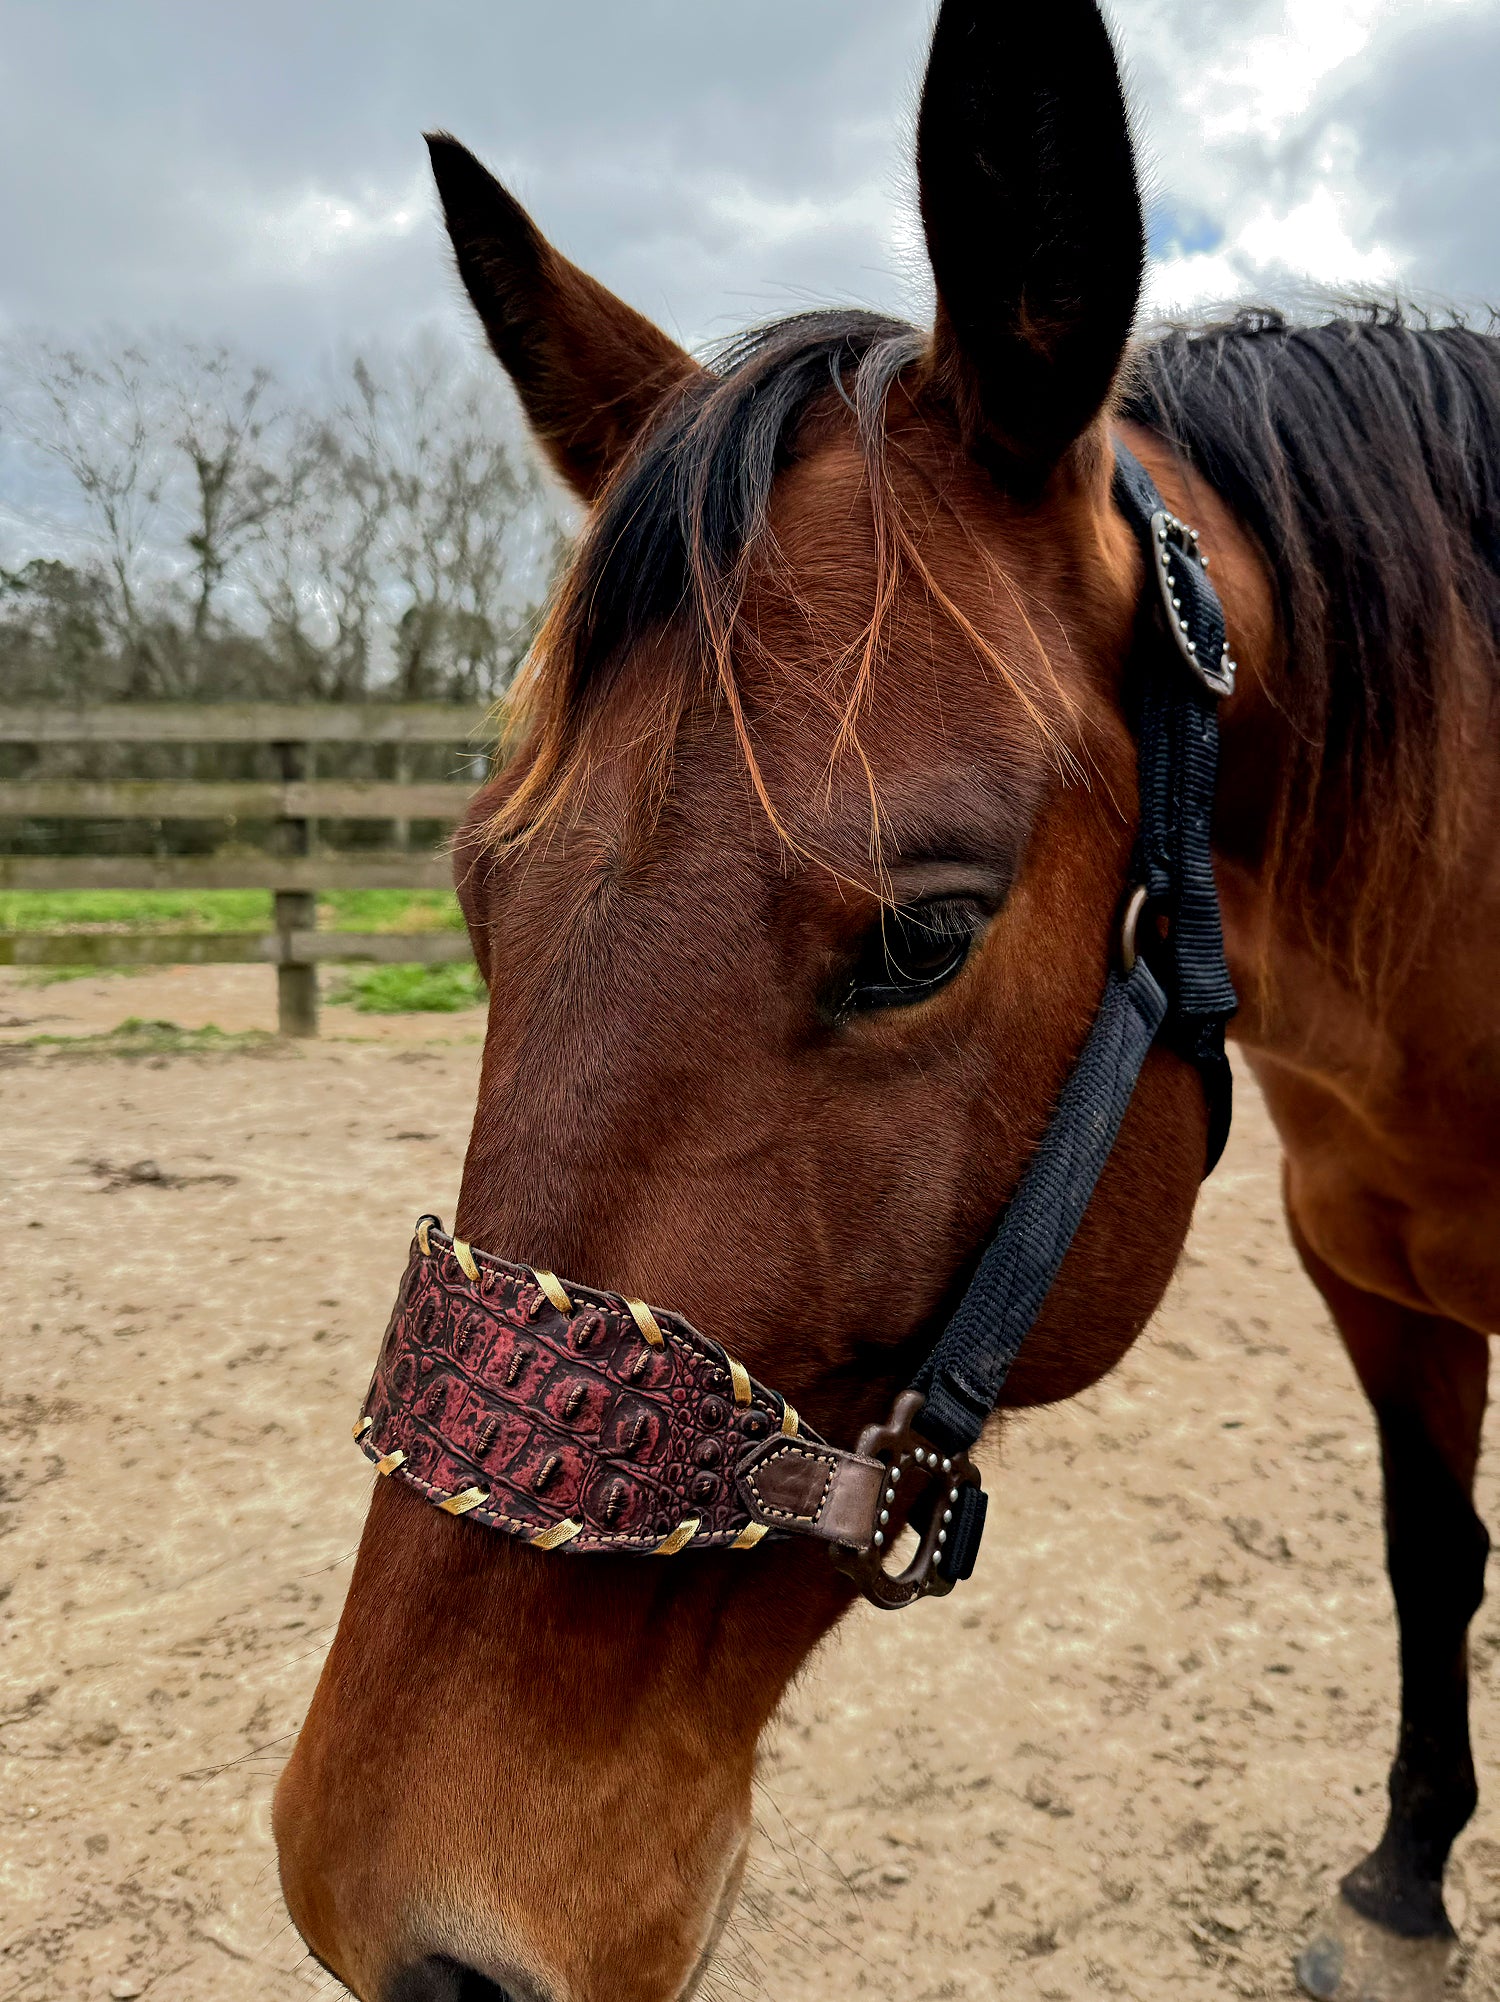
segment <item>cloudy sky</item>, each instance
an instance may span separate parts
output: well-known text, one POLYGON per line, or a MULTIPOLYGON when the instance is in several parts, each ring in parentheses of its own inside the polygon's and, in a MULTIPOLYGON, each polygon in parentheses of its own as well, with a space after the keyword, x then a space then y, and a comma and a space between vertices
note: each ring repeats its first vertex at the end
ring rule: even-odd
MULTIPOLYGON (((231 8, 178 0, 0 0, 0 333, 39 325, 70 337, 106 326, 228 336, 294 370, 360 340, 399 338, 421 321, 463 325, 425 174, 422 127, 449 126, 508 180, 565 250, 690 343, 713 339, 750 320, 812 302, 865 302, 921 316, 927 310, 909 164, 915 98, 933 6, 924 0, 300 0, 231 8)), ((1475 304, 1500 294, 1500 0, 1114 0, 1111 16, 1128 66, 1152 199, 1152 305, 1187 307, 1251 292, 1285 294, 1300 283, 1403 289, 1475 304)))

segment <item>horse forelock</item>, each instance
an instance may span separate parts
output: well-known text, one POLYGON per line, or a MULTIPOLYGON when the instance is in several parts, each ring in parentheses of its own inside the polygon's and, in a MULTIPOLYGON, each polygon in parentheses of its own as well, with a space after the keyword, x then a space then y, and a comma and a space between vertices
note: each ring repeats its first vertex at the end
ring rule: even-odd
POLYGON ((880 822, 879 783, 858 734, 901 586, 912 581, 959 645, 973 651, 989 678, 1007 688, 1055 762, 1072 761, 1059 723, 1061 690, 1033 607, 991 551, 983 554, 991 580, 1027 637, 1024 649, 1004 652, 937 581, 923 547, 930 520, 953 510, 929 480, 923 490, 928 523, 915 521, 892 476, 890 419, 894 391, 920 387, 929 340, 902 322, 867 313, 823 312, 795 316, 747 334, 721 353, 715 367, 676 393, 605 495, 553 604, 508 710, 510 742, 525 753, 525 772, 487 825, 488 839, 509 844, 566 820, 588 791, 601 759, 621 754, 615 696, 626 661, 649 648, 649 695, 634 699, 625 750, 638 773, 638 804, 649 813, 665 798, 683 719, 709 699, 729 712, 753 791, 780 838, 800 846, 767 783, 748 708, 747 684, 756 681, 799 696, 826 727, 828 773, 847 760, 880 822), (840 426, 856 457, 851 486, 873 572, 850 639, 847 621, 826 620, 818 591, 802 589, 772 526, 772 494, 817 418, 819 437, 840 426), (752 579, 769 576, 793 604, 809 641, 795 656, 772 655, 744 612, 752 579))
MULTIPOLYGON (((1401 891, 1415 857, 1457 856, 1463 840, 1465 733, 1490 687, 1500 628, 1500 342, 1460 326, 1411 328, 1393 308, 1301 327, 1263 310, 1197 330, 1174 328, 1139 345, 1126 371, 1121 413, 1159 432, 1213 486, 1255 538, 1273 580, 1287 657, 1273 667, 1273 699, 1292 724, 1288 765, 1276 775, 1269 864, 1278 898, 1299 909, 1315 948, 1373 993, 1421 943, 1401 891)), ((709 701, 728 710, 752 785, 777 832, 797 846, 768 784, 746 700, 748 679, 802 695, 828 732, 829 766, 848 759, 880 820, 879 779, 858 734, 900 592, 915 588, 951 643, 971 651, 1034 728, 1054 765, 1075 763, 1048 606, 1033 602, 993 551, 985 556, 1023 646, 1006 651, 945 592, 926 560, 934 529, 974 541, 974 531, 928 482, 919 523, 898 490, 912 469, 907 453, 892 451, 891 411, 905 390, 920 404, 927 388, 928 338, 905 323, 865 312, 802 314, 744 334, 670 398, 603 498, 558 593, 508 710, 522 769, 484 833, 505 844, 568 821, 605 758, 633 763, 636 807, 648 824, 668 794, 683 721, 709 701), (773 491, 810 436, 841 425, 857 459, 854 484, 873 567, 855 641, 820 648, 818 591, 801 590, 772 528, 773 491), (797 598, 810 642, 800 659, 770 658, 744 613, 748 585, 760 573, 797 598), (623 747, 617 696, 625 663, 649 647, 648 688, 633 699, 623 747)))

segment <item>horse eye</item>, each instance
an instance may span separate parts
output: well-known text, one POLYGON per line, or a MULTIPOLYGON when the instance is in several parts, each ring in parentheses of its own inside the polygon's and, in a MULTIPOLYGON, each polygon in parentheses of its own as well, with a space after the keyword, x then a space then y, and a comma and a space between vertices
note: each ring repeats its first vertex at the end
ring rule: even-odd
POLYGON ((913 1005, 947 985, 964 966, 984 919, 973 904, 933 900, 887 910, 868 936, 848 986, 841 1014, 913 1005))

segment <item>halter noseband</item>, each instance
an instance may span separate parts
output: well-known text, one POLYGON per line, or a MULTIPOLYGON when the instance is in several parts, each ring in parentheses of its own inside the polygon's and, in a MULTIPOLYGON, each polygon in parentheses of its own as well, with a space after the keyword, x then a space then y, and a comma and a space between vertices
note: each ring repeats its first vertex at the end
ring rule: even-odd
POLYGON ((1117 953, 1095 1021, 1046 1129, 944 1333, 885 1424, 866 1428, 852 1454, 812 1433, 782 1396, 759 1385, 726 1350, 675 1315, 491 1257, 422 1219, 355 1437, 381 1474, 396 1476, 438 1507, 524 1539, 538 1549, 672 1555, 692 1545, 748 1550, 769 1536, 797 1534, 824 1541, 870 1601, 891 1609, 949 1589, 972 1572, 988 1503, 968 1453, 998 1403, 1011 1366, 1059 1271, 1111 1150, 1148 1051, 1160 1040, 1199 1067, 1209 1104, 1208 1173, 1230 1131, 1231 1087, 1223 1030, 1237 1003, 1224 958, 1209 839, 1218 746, 1217 701, 1235 686, 1222 610, 1194 531, 1169 514, 1143 466, 1117 441, 1114 498, 1141 543, 1158 588, 1143 597, 1127 683, 1138 747, 1141 821, 1117 953), (885 1567, 901 1530, 918 1532, 916 1555, 894 1576, 885 1567))

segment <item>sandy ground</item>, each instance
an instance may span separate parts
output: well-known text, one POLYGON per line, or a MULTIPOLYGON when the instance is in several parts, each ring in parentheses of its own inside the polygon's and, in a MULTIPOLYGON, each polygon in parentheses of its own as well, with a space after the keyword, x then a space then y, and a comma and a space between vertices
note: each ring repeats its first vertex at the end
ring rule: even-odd
MULTIPOLYGON (((89 1059, 18 1038, 109 1027, 127 1012, 236 1029, 269 1024, 269 982, 259 969, 33 987, 0 978, 0 1286, 0 2001, 286 2002, 333 1988, 304 1958, 279 1906, 269 1832, 269 1794, 335 1622, 370 1483, 347 1437, 415 1213, 452 1210, 479 1055, 469 1018, 329 1022, 369 1037, 260 1054, 89 1059)), ((1013 1426, 989 1462, 992 1519, 977 1579, 959 1595, 900 1617, 858 1613, 794 1694, 765 1752, 754 1868, 710 1991, 716 1998, 1031 1998, 1290 1996, 1289 1955, 1334 1879, 1378 1832, 1393 1719, 1394 1639, 1379 1551, 1377 1463, 1371 1428, 1340 1351, 1292 1258, 1278 1217, 1274 1144, 1249 1090, 1228 1160, 1205 1191, 1185 1264, 1155 1325, 1114 1379, 1079 1401, 1013 1426)), ((1464 1995, 1500 1998, 1500 1777, 1460 1846, 1454 1873, 1464 1995)), ((1500 1614, 1487 1608, 1476 1623, 1476 1732, 1482 1776, 1500 1753, 1500 1614)))
MULTIPOLYGON (((0 1046, 51 1038, 107 1034, 129 1017, 167 1021, 193 1031, 212 1026, 228 1034, 273 1033, 276 1028, 276 974, 270 967, 227 965, 198 967, 148 968, 46 982, 34 975, 0 968, 0 1046)), ((324 968, 321 975, 320 1033, 327 1038, 407 1044, 481 1039, 485 1016, 481 1007, 447 1015, 371 1015, 328 1002, 327 992, 338 984, 337 970, 324 968)))

